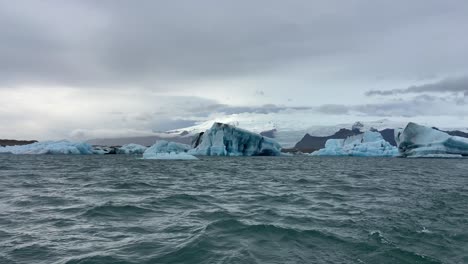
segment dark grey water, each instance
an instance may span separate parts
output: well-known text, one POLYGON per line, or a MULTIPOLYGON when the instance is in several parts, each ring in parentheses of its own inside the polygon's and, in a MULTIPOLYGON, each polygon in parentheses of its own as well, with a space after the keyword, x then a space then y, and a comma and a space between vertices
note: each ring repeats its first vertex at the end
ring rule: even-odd
POLYGON ((125 156, 24 156, 0 155, 0 263, 247 263, 468 263, 468 160, 416 160, 400 159, 292 157, 279 158, 207 158, 196 161, 169 161, 141 160, 125 156))

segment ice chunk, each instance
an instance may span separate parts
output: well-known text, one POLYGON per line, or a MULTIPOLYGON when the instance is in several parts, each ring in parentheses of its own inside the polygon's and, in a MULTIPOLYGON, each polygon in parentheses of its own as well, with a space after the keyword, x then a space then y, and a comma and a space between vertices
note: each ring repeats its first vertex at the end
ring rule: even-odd
POLYGON ((103 154, 98 151, 93 149, 93 148, 90 144, 82 142, 72 142, 65 140, 61 141, 49 141, 37 142, 32 144, 17 146, 12 146, 0 147, 0 153, 25 154, 80 154, 84 155, 89 154, 103 154))
POLYGON ((189 145, 180 143, 173 142, 169 142, 165 140, 160 140, 156 142, 156 143, 146 150, 144 154, 153 153, 165 153, 175 152, 177 153, 182 152, 186 152, 191 148, 189 145))
POLYGON ((197 160, 198 158, 192 155, 188 154, 184 152, 179 153, 173 152, 169 152, 171 153, 152 153, 144 156, 143 158, 146 159, 150 159, 169 160, 197 160))
POLYGON ((147 147, 137 144, 131 144, 133 143, 124 145, 117 150, 117 154, 136 154, 140 155, 144 153, 146 151, 147 147))
POLYGON ((234 127, 234 126, 221 123, 214 123, 212 127, 197 138, 194 143, 195 148, 189 151, 189 154, 197 155, 218 156, 276 156, 281 155, 281 146, 274 140, 246 130, 234 127))
POLYGON ((439 130, 410 122, 404 129, 395 131, 395 140, 397 143, 398 149, 402 156, 407 157, 453 157, 468 156, 468 139, 463 137, 453 136, 439 130))
POLYGON ((362 156, 385 157, 398 156, 398 149, 383 139, 382 135, 378 132, 371 131, 367 131, 361 134, 348 137, 345 139, 330 139, 326 141, 324 148, 314 152, 310 155, 317 156, 362 156))
POLYGON ((188 145, 179 143, 164 141, 166 140, 161 140, 156 142, 153 146, 149 147, 143 154, 143 159, 182 159, 186 160, 187 159, 192 160, 197 159, 196 157, 187 153, 187 151, 192 148, 188 145))

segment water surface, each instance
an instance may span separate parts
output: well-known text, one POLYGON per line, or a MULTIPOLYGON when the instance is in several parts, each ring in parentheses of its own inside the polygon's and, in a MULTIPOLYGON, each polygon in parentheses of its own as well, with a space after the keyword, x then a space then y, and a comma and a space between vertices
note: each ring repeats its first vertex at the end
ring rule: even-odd
POLYGON ((254 263, 468 263, 468 160, 425 159, 290 157, 216 158, 207 157, 197 161, 140 160, 130 156, 28 156, 0 155, 0 263, 254 263))

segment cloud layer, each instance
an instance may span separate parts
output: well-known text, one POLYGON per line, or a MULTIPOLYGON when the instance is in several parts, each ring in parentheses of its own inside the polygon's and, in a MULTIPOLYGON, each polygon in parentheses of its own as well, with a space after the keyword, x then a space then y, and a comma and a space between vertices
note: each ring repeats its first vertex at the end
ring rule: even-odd
POLYGON ((461 0, 446 2, 437 0, 391 1, 356 0, 230 1, 203 0, 199 1, 164 1, 154 0, 128 1, 114 0, 90 1, 28 0, 0 1, 0 121, 10 125, 0 127, 0 137, 56 138, 95 133, 144 134, 193 124, 213 117, 244 114, 266 115, 292 112, 311 113, 327 116, 376 115, 385 117, 463 115, 468 79, 468 62, 466 58, 468 14, 468 2, 461 0))
POLYGON ((463 77, 444 79, 440 81, 418 85, 411 86, 407 88, 403 89, 379 90, 373 90, 366 92, 367 96, 381 95, 382 96, 396 95, 412 93, 445 93, 449 92, 456 93, 463 93, 464 95, 468 95, 468 75, 463 77))
POLYGON ((449 4, 433 0, 421 0, 386 3, 367 0, 333 1, 226 1, 222 2, 212 0, 172 2, 142 0, 137 3, 128 1, 19 1, 0 2, 0 55, 1 81, 10 85, 40 83, 88 87, 114 87, 143 86, 161 90, 168 89, 167 84, 189 81, 252 77, 296 64, 308 65, 313 72, 315 67, 330 67, 329 63, 342 62, 332 66, 331 72, 342 73, 349 71, 362 74, 357 66, 370 74, 369 78, 392 77, 405 74, 412 78, 435 75, 466 68, 467 64, 462 56, 468 43, 468 38, 465 33, 468 7, 467 1, 453 1, 449 4))

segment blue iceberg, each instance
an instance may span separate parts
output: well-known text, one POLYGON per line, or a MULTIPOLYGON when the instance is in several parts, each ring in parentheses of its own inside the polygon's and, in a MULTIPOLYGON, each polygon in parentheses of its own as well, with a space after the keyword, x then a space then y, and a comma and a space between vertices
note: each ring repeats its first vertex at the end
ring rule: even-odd
POLYGON ((146 151, 147 147, 137 144, 130 143, 132 144, 128 144, 124 145, 117 150, 117 154, 138 155, 140 155, 142 154, 146 151))
POLYGON ((436 129, 420 125, 411 122, 403 129, 395 130, 395 139, 401 156, 406 157, 459 157, 468 156, 468 138, 465 138, 457 136, 452 136, 447 133, 440 131, 436 129))
POLYGON ((195 155, 214 156, 277 156, 281 155, 281 146, 274 139, 267 138, 255 133, 226 124, 220 123, 214 123, 212 127, 205 132, 199 134, 195 139, 193 143, 194 149, 189 150, 189 154, 195 155))
POLYGON ((8 146, 4 147, 0 147, 0 153, 23 154, 70 154, 79 155, 100 154, 104 154, 102 151, 94 149, 90 144, 82 142, 73 142, 65 140, 60 141, 48 141, 38 142, 26 145, 8 146))
POLYGON ((153 146, 149 147, 143 154, 143 159, 165 159, 188 160, 196 160, 196 157, 187 153, 188 150, 191 149, 191 146, 184 144, 174 142, 170 142, 163 140, 161 140, 156 142, 153 146))
POLYGON ((326 141, 324 148, 310 154, 313 156, 354 156, 377 157, 389 157, 398 156, 398 149, 390 144, 390 143, 383 139, 382 135, 379 132, 369 131, 364 132, 364 133, 348 137, 345 139, 330 139, 326 141))

